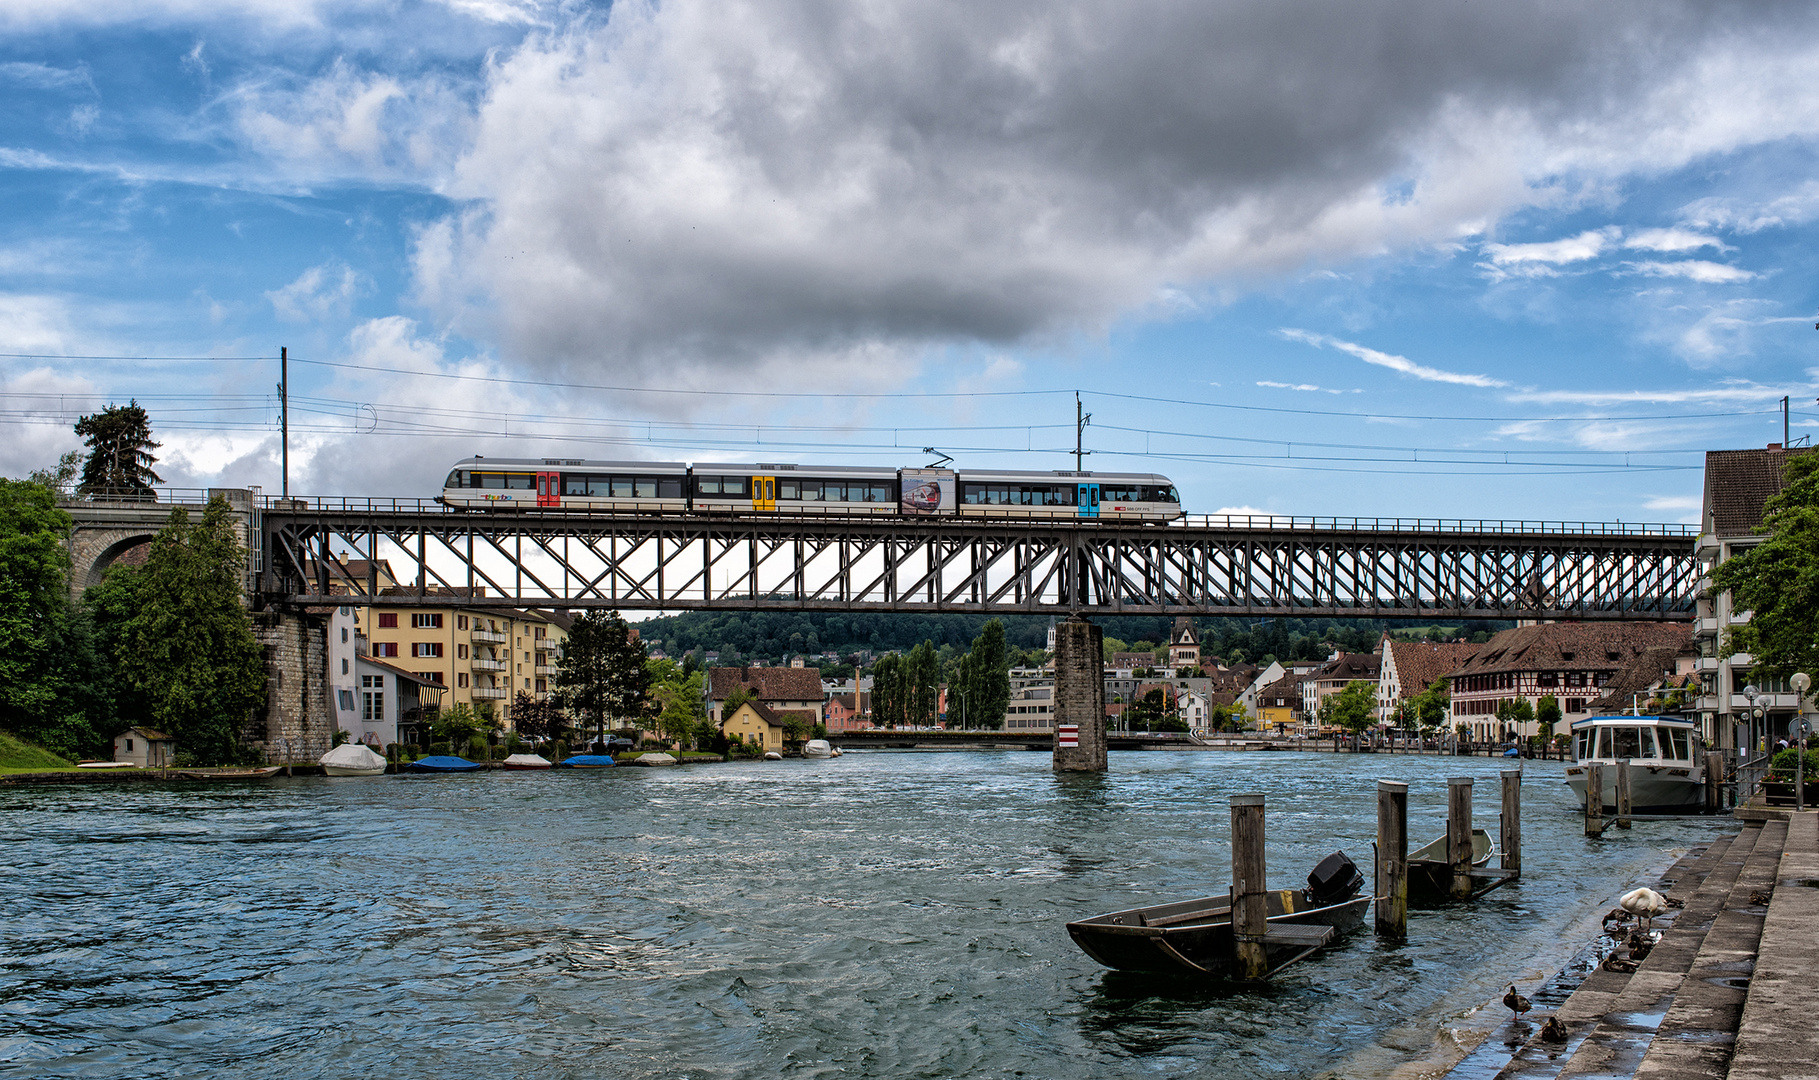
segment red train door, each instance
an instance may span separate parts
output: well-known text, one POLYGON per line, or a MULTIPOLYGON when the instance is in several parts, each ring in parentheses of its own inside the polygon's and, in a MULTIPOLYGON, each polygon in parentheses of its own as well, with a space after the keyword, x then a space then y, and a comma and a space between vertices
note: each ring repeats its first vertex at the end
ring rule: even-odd
POLYGON ((560 507, 561 503, 560 472, 538 472, 537 477, 537 506, 542 507, 560 507))

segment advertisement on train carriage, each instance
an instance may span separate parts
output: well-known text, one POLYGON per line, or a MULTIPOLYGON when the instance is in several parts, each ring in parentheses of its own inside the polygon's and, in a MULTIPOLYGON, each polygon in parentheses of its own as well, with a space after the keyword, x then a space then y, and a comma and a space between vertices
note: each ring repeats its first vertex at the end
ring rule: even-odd
POLYGON ((957 485, 955 471, 942 469, 903 469, 900 476, 901 484, 900 510, 904 516, 953 515, 957 507, 957 485))

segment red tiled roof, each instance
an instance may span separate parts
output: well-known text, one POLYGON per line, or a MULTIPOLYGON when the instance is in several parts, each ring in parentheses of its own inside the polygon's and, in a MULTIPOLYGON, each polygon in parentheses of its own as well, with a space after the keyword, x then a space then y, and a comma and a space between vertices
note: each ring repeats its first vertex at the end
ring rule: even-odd
POLYGON ((1790 453, 1798 454, 1805 451, 1774 448, 1763 450, 1710 451, 1706 454, 1704 499, 1707 522, 1717 536, 1747 536, 1760 532, 1765 502, 1783 488, 1784 469, 1790 453))
POLYGON ((1686 623, 1552 623, 1513 628, 1499 633, 1447 675, 1452 678, 1481 674, 1532 671, 1616 671, 1647 649, 1662 647, 1684 648, 1690 639, 1691 625, 1686 623))
POLYGON ((1604 688, 1605 694, 1590 705, 1592 713, 1612 713, 1630 709, 1637 694, 1646 699, 1650 690, 1664 684, 1676 685, 1683 681, 1675 675, 1677 657, 1683 652, 1683 648, 1669 645, 1645 649, 1638 653, 1614 674, 1604 688))
POLYGON ((1434 681, 1442 678, 1474 655, 1482 646, 1466 643, 1405 642, 1392 640, 1386 642, 1386 649, 1392 657, 1400 685, 1398 698, 1405 700, 1421 693, 1434 681))
POLYGON ((724 701, 734 692, 742 688, 754 691, 762 701, 819 701, 823 697, 819 668, 748 668, 714 667, 709 670, 709 695, 711 700, 724 701))
POLYGON ((1343 653, 1338 657, 1325 663, 1310 677, 1323 681, 1343 680, 1350 681, 1358 680, 1375 681, 1379 678, 1382 658, 1380 653, 1343 653))

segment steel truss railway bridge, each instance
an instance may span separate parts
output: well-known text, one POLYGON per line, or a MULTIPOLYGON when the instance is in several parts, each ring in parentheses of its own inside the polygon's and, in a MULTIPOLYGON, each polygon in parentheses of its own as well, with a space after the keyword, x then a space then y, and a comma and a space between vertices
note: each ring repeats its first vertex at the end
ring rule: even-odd
POLYGON ((1166 526, 1087 521, 816 517, 776 514, 716 517, 554 512, 455 512, 429 500, 258 499, 250 532, 255 536, 254 592, 262 606, 319 605, 331 594, 377 594, 384 584, 375 572, 355 575, 339 560, 386 561, 398 585, 385 589, 388 605, 446 606, 455 594, 463 607, 768 610, 1485 619, 1677 620, 1691 618, 1699 581, 1694 528, 1679 525, 1261 517, 1192 517, 1166 526))

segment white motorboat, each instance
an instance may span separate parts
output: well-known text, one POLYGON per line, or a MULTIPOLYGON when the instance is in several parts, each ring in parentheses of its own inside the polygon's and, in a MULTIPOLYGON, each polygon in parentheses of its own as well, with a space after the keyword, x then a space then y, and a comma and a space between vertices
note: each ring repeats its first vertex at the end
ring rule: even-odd
POLYGON ((837 755, 827 739, 811 739, 806 742, 802 750, 802 756, 806 758, 831 758, 837 755))
POLYGON ((386 759, 361 743, 350 742, 334 748, 320 758, 319 762, 328 776, 372 776, 384 774, 387 764, 386 759))
POLYGON ((503 760, 502 765, 503 769, 510 771, 530 771, 547 770, 552 767, 552 763, 540 755, 519 753, 510 755, 503 760))
MULTIPOLYGON (((1571 723, 1575 761, 1566 771, 1566 781, 1582 808, 1586 803, 1586 765, 1614 766, 1626 760, 1630 763, 1631 807, 1634 812, 1675 812, 1703 804, 1704 770, 1694 722, 1678 716, 1615 715, 1590 717, 1571 723)), ((1601 805, 1613 811, 1616 805, 1616 768, 1602 769, 1601 805)))

